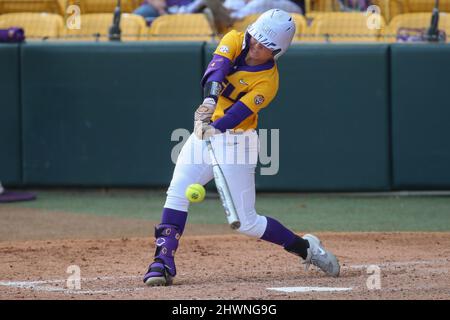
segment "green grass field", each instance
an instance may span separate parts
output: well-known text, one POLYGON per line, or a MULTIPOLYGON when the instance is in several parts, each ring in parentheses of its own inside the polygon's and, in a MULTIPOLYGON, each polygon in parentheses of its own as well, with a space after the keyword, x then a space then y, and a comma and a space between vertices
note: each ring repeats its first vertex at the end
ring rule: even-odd
MULTIPOLYGON (((257 197, 256 208, 259 213, 277 218, 295 230, 330 231, 450 231, 450 196, 373 196, 310 194, 280 193, 258 193, 257 197)), ((159 221, 165 198, 165 191, 161 190, 89 190, 85 191, 37 191, 38 198, 36 201, 11 204, 16 207, 30 208, 105 216, 113 216, 151 220, 159 221)), ((209 193, 206 199, 201 203, 190 205, 189 223, 223 224, 226 220, 217 194, 209 193)))

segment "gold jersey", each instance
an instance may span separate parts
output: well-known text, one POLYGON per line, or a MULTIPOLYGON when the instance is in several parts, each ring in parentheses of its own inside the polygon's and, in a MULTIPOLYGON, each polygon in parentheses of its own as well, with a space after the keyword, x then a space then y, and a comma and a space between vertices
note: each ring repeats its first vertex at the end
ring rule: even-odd
POLYGON ((269 105, 276 95, 278 90, 279 80, 278 70, 275 61, 271 60, 264 64, 255 66, 246 65, 245 60, 249 47, 249 36, 243 32, 239 32, 232 30, 223 37, 214 53, 231 60, 231 69, 222 84, 223 89, 219 97, 215 111, 212 117, 212 122, 221 118, 231 106, 239 101, 249 108, 253 113, 233 129, 241 129, 243 130, 256 129, 257 125, 259 111, 269 105))

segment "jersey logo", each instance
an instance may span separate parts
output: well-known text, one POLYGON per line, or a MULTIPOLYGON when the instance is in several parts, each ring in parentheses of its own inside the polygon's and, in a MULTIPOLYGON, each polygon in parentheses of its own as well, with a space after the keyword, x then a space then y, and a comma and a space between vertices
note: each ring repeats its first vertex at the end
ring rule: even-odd
POLYGON ((257 95, 256 97, 255 95, 254 102, 257 106, 258 105, 262 104, 264 101, 265 100, 263 96, 261 95, 257 95))
POLYGON ((220 52, 225 53, 229 53, 229 49, 228 46, 223 45, 223 47, 222 45, 219 49, 220 52))
POLYGON ((242 79, 240 79, 239 82, 240 83, 244 85, 248 85, 248 83, 247 83, 242 79))

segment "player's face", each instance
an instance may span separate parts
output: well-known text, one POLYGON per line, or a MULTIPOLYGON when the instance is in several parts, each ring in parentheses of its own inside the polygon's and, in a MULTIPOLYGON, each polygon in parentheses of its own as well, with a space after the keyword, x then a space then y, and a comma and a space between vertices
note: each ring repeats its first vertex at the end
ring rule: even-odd
POLYGON ((250 39, 250 48, 247 57, 258 64, 262 64, 273 58, 272 50, 271 50, 267 48, 252 37, 250 39))

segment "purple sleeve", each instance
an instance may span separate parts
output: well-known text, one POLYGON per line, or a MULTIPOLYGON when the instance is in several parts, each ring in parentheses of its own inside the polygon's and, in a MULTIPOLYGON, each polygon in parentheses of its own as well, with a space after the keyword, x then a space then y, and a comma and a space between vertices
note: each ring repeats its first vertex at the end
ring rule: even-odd
POLYGON ((204 87, 205 84, 212 81, 221 82, 224 80, 226 76, 229 72, 231 61, 227 58, 220 55, 214 54, 213 58, 209 64, 207 69, 205 72, 200 84, 204 87))
POLYGON ((238 100, 233 106, 228 109, 223 117, 213 122, 211 125, 222 132, 224 132, 228 129, 233 129, 244 120, 254 113, 245 104, 238 100))

